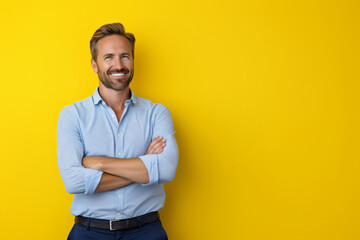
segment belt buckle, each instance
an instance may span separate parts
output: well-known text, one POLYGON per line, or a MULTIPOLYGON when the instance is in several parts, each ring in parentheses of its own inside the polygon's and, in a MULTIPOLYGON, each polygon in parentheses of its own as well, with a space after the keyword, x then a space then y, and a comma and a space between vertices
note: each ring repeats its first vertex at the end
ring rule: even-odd
POLYGON ((110 230, 114 231, 112 230, 118 230, 113 227, 113 222, 118 222, 125 221, 126 227, 126 228, 130 228, 129 227, 130 220, 128 219, 124 219, 126 220, 109 220, 110 228, 110 230))
POLYGON ((118 221, 116 220, 110 220, 109 224, 110 222, 110 230, 113 230, 111 231, 115 230, 117 229, 114 229, 112 224, 114 224, 112 223, 118 221))

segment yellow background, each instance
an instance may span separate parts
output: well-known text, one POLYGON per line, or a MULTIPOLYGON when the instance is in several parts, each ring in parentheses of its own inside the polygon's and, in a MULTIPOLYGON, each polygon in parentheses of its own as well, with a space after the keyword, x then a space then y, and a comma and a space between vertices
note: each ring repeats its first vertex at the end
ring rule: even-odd
POLYGON ((180 152, 180 159, 175 180, 165 185, 167 198, 161 217, 170 239, 323 240, 337 240, 360 239, 360 175, 359 146, 360 34, 359 1, 342 0, 332 1, 239 1, 235 0, 129 1, 40 1, 0 0, 0 239, 65 239, 73 223, 70 211, 72 196, 65 191, 56 163, 56 130, 58 115, 63 107, 91 95, 98 84, 97 75, 93 73, 90 64, 89 40, 96 29, 105 23, 122 22, 128 31, 136 34, 135 77, 131 86, 135 94, 166 105, 172 113, 180 152))

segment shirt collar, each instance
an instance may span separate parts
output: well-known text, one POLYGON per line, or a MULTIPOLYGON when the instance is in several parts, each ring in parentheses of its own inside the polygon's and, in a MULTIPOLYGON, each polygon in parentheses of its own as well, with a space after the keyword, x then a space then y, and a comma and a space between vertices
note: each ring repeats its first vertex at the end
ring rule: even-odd
POLYGON ((137 102, 137 98, 134 94, 132 90, 130 88, 130 92, 131 96, 130 101, 132 101, 135 105, 137 102))
MULTIPOLYGON (((99 93, 99 87, 97 87, 93 95, 92 94, 94 104, 96 105, 100 103, 100 102, 104 102, 104 101, 101 97, 99 93)), ((129 100, 126 101, 130 101, 134 103, 135 105, 137 102, 137 98, 134 94, 132 90, 130 88, 130 94, 131 96, 129 100)))

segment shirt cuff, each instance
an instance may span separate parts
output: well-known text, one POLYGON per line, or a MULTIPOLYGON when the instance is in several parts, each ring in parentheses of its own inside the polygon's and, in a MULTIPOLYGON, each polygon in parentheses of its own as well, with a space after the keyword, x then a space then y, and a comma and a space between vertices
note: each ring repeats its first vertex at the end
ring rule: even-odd
POLYGON ((85 190, 84 194, 93 194, 95 191, 101 179, 103 172, 98 170, 90 169, 86 169, 85 172, 85 190))
POLYGON ((150 154, 148 155, 144 155, 139 157, 143 162, 148 172, 149 178, 149 183, 145 184, 140 184, 143 186, 152 185, 150 184, 158 183, 159 178, 158 167, 158 155, 156 154, 150 154))

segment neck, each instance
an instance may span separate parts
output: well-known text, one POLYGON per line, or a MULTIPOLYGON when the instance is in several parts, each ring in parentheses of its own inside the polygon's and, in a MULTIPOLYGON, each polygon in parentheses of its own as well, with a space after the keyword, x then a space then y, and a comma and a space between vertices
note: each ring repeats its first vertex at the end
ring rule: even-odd
POLYGON ((109 107, 111 107, 114 111, 123 108, 125 105, 125 101, 129 99, 130 99, 130 91, 128 86, 126 89, 119 91, 118 91, 111 89, 105 87, 100 84, 99 87, 99 93, 101 97, 106 103, 109 107))

